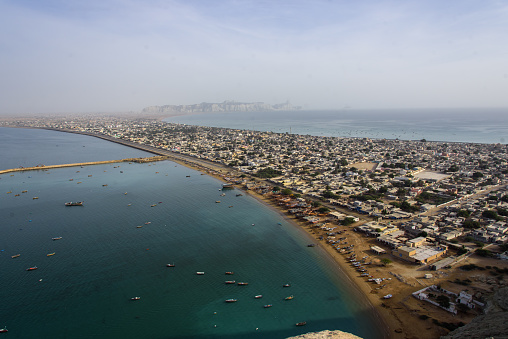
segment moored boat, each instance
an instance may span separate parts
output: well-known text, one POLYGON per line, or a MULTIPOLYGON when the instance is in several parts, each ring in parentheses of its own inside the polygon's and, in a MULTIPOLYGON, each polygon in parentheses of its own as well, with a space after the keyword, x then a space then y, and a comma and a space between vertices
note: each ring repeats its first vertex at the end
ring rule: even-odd
POLYGON ((3 329, 0 329, 0 333, 7 333, 8 331, 6 327, 5 325, 3 329))
POLYGON ((225 284, 235 284, 235 281, 233 280, 231 281, 225 281, 225 284))
POLYGON ((66 201, 65 206, 83 206, 83 202, 82 201, 80 202, 67 202, 66 201))
POLYGON ((48 257, 51 256, 55 255, 55 252, 51 252, 53 253, 48 253, 47 255, 48 257))
POLYGON ((302 322, 300 322, 296 323, 296 326, 302 326, 306 325, 306 321, 302 322))
POLYGON ((173 263, 165 265, 168 267, 175 267, 175 264, 173 263))
POLYGON ((231 271, 229 271, 224 273, 227 275, 232 275, 235 273, 231 271))
POLYGON ((291 300, 295 297, 292 295, 287 297, 286 296, 285 300, 291 300))
POLYGON ((54 240, 59 240, 63 238, 61 237, 55 237, 51 239, 53 240, 56 241, 54 240))
POLYGON ((196 272, 197 275, 203 275, 206 273, 204 272, 196 272))
POLYGON ((238 282, 238 285, 243 286, 248 285, 248 282, 238 282))
POLYGON ((290 287, 290 285, 291 284, 287 283, 282 286, 284 287, 290 287))
POLYGON ((13 259, 19 257, 20 255, 21 254, 17 254, 10 257, 13 258, 13 259))
POLYGON ((35 266, 34 267, 30 267, 25 270, 27 271, 32 271, 37 269, 39 267, 35 266))
POLYGON ((262 298, 262 295, 256 295, 257 296, 253 297, 257 299, 262 298))
POLYGON ((268 304, 264 305, 264 308, 268 308, 272 307, 272 304, 268 304))
POLYGON ((230 303, 235 302, 238 300, 236 299, 226 299, 225 302, 230 303))
POLYGON ((138 297, 132 297, 131 300, 140 300, 141 298, 137 296, 138 297))

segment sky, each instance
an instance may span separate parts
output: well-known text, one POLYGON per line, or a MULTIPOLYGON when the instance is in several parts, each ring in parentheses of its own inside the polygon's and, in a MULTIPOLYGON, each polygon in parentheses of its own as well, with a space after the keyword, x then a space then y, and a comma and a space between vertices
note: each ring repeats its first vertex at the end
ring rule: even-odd
POLYGON ((225 101, 280 103, 288 101, 307 109, 340 109, 345 107, 364 109, 456 107, 508 107, 508 1, 500 0, 396 0, 155 0, 0 0, 0 114, 140 111, 147 106, 171 104, 175 105, 225 101))

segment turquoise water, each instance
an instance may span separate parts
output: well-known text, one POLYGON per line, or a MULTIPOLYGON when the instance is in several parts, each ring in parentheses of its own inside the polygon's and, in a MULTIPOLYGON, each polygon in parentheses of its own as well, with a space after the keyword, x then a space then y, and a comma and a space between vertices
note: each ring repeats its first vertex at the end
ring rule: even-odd
POLYGON ((209 113, 172 117, 164 121, 194 125, 231 128, 308 135, 336 137, 353 137, 383 139, 418 140, 457 142, 490 143, 508 143, 508 109, 478 109, 468 108, 466 109, 409 109, 387 110, 340 110, 318 111, 260 112, 209 113))
MULTIPOLYGON (((307 248, 308 240, 302 230, 285 221, 284 217, 246 194, 237 197, 238 190, 227 191, 221 196, 221 183, 215 179, 168 161, 148 164, 113 164, 15 173, 0 176, 0 300, 0 326, 7 325, 9 338, 277 338, 326 329, 340 329, 367 338, 382 337, 375 315, 361 296, 319 248, 307 248), (64 207, 66 201, 84 201, 83 207, 64 207), (225 285, 226 280, 249 282, 247 286, 225 285), (308 321, 306 326, 296 327, 295 322, 308 321), (224 303, 229 298, 239 299, 237 303, 224 303), (37 265, 37 270, 28 272, 24 269, 37 265), (282 300, 289 295, 294 295, 293 301, 282 300), (225 275, 225 271, 235 271, 234 276, 225 275), (133 296, 142 297, 137 301, 130 301, 133 296), (166 263, 174 263, 175 267, 167 268, 166 263), (53 242, 52 237, 63 237, 53 242), (206 275, 195 275, 202 270, 206 275), (270 303, 272 308, 262 308, 270 303), (261 293, 263 298, 255 299, 261 293)), ((105 153, 109 147, 118 145, 99 140, 105 153)))

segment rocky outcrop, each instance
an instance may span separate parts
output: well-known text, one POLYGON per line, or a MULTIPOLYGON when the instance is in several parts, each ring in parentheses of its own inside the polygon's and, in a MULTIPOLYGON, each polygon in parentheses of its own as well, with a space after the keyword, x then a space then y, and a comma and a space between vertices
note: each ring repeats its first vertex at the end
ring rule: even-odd
POLYGON ((309 333, 296 336, 287 338, 288 339, 326 339, 361 339, 363 338, 357 336, 350 333, 344 332, 338 330, 330 331, 328 330, 324 330, 326 331, 316 332, 311 332, 309 333))
POLYGON ((496 338, 508 338, 508 287, 505 287, 496 291, 490 299, 485 310, 485 314, 477 317, 470 323, 451 332, 446 336, 441 337, 441 339, 456 339, 469 338, 473 339, 496 338))
POLYGON ((221 103, 204 103, 189 105, 174 105, 152 106, 147 107, 142 110, 142 113, 151 114, 180 113, 194 113, 217 112, 237 112, 235 111, 243 112, 266 111, 285 111, 299 109, 301 108, 293 106, 288 102, 281 104, 272 105, 261 102, 249 103, 243 103, 232 101, 225 101, 221 103))

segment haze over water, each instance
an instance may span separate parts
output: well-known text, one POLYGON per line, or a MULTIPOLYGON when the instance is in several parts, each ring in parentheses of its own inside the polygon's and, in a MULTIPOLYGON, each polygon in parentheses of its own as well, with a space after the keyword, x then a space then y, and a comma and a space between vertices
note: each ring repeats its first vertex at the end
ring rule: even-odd
MULTIPOLYGON (((237 197, 238 190, 227 191, 221 196, 221 183, 215 179, 169 161, 148 164, 125 163, 14 173, 0 176, 0 263, 2 270, 0 277, 0 326, 7 325, 11 338, 238 338, 281 338, 302 333, 327 329, 340 329, 368 338, 381 338, 378 323, 369 306, 319 247, 306 247, 310 241, 301 230, 286 222, 282 215, 268 208, 246 194, 237 197), (66 201, 84 201, 84 207, 64 207, 66 201), (225 280, 247 281, 248 286, 226 285, 225 280), (238 302, 231 304, 223 302, 229 298, 237 298, 238 302), (295 327, 298 321, 307 321, 307 326, 295 327), (37 265, 37 270, 28 272, 24 269, 37 265), (233 276, 225 276, 225 271, 235 271, 233 276), (141 296, 140 301, 130 301, 133 296, 141 296), (271 309, 262 308, 267 303, 274 304, 271 309), (296 296, 292 301, 283 300, 290 295, 296 296), (263 299, 253 299, 256 294, 263 294, 263 299), (176 263, 174 268, 165 267, 167 263, 176 263), (205 275, 197 276, 196 271, 204 271, 205 275), (291 288, 281 287, 290 282, 291 288), (50 240, 61 236, 62 240, 50 240)), ((125 150, 118 158, 145 156, 142 152, 94 138, 51 131, 12 129, 7 132, 24 136, 4 139, 1 157, 9 156, 8 149, 25 150, 24 159, 38 159, 42 150, 56 140, 54 162, 76 162, 75 153, 99 144, 101 153, 86 159, 92 162, 125 150), (29 138, 32 131, 39 143, 29 138)))

